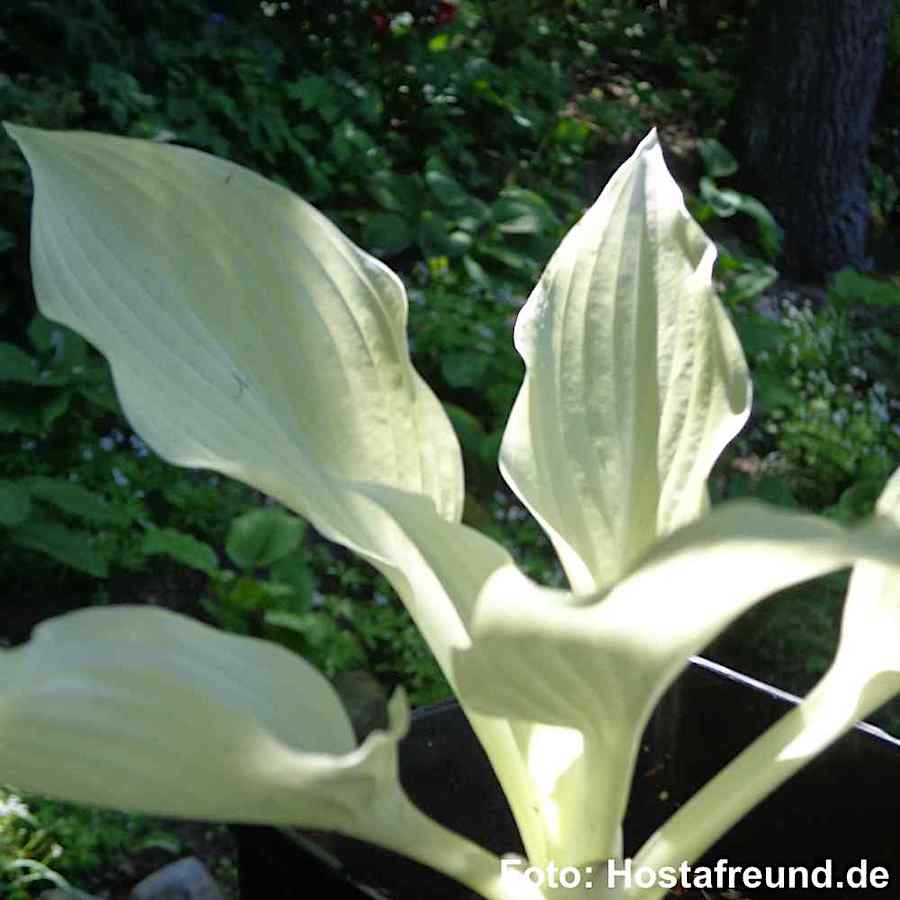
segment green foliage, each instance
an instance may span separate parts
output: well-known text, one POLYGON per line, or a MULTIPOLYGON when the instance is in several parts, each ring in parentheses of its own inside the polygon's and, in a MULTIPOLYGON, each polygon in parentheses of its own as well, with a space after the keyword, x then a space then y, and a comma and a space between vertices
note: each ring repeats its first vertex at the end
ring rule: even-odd
MULTIPOLYGON (((72 331, 36 316, 27 330, 33 353, 7 342, 0 343, 0 432, 5 433, 9 443, 19 439, 23 450, 34 449, 34 438, 46 438, 70 407, 100 406, 104 411, 118 411, 106 364, 90 353, 85 342, 72 331)), ((72 527, 71 519, 80 525, 126 527, 132 522, 127 511, 112 504, 105 498, 63 478, 42 475, 3 479, 0 495, 0 525, 5 526, 4 537, 16 545, 45 554, 66 565, 97 577, 106 577, 107 562, 98 550, 90 533, 72 527)))
POLYGON ((182 565, 201 571, 211 576, 217 573, 217 556, 212 547, 189 534, 184 533, 172 528, 159 528, 151 527, 145 533, 141 549, 146 556, 162 555, 170 557, 182 565))
POLYGON ((21 797, 11 790, 0 787, 0 894, 7 900, 35 900, 49 887, 63 888, 78 883, 103 863, 109 865, 149 847, 163 847, 178 852, 178 839, 167 832, 153 819, 119 813, 83 808, 38 797, 21 797))
POLYGON ((204 572, 209 578, 211 597, 200 600, 202 608, 219 626, 240 634, 263 634, 269 614, 285 614, 307 610, 316 584, 300 546, 306 527, 302 520, 277 508, 266 507, 248 510, 232 520, 225 539, 225 553, 236 569, 219 567, 217 551, 205 541, 171 527, 149 527, 144 535, 141 550, 145 555, 164 555, 185 566, 204 572), (269 570, 259 578, 261 570, 269 570))
POLYGON ((898 401, 896 394, 865 366, 878 339, 879 327, 862 332, 836 302, 815 313, 809 305, 798 306, 787 302, 782 307, 781 333, 771 349, 756 353, 758 405, 766 415, 765 431, 771 436, 791 475, 794 492, 801 504, 818 509, 834 506, 846 512, 849 500, 840 505, 843 493, 852 490, 859 496, 859 484, 883 485, 900 452, 900 428, 897 415, 898 401))
POLYGON ((226 551, 233 563, 241 569, 248 570, 270 565, 280 560, 298 548, 307 525, 299 518, 273 508, 265 508, 247 512, 233 521, 226 543, 226 551))
POLYGON ((777 279, 778 273, 772 264, 779 255, 783 235, 780 227, 766 207, 758 199, 729 188, 720 186, 719 179, 731 177, 738 171, 738 162, 722 144, 713 138, 699 141, 698 148, 706 173, 699 181, 700 197, 691 199, 690 206, 693 217, 716 236, 720 220, 726 220, 740 214, 754 221, 756 229, 756 244, 764 259, 758 258, 752 250, 748 251, 731 239, 731 245, 719 241, 716 271, 721 284, 721 296, 726 303, 735 304, 746 301, 762 293, 777 279))
POLYGON ((89 349, 84 340, 70 330, 36 315, 27 330, 27 336, 32 348, 31 354, 13 343, 0 342, 0 434, 19 434, 33 436, 45 436, 55 422, 77 401, 85 401, 113 413, 119 412, 106 363, 89 349))
POLYGON ((36 895, 36 891, 49 885, 64 888, 69 886, 66 880, 52 868, 54 860, 61 855, 62 849, 40 826, 31 811, 19 797, 0 790, 0 889, 9 900, 28 900, 36 895))
MULTIPOLYGON (((755 426, 746 436, 729 469, 711 482, 717 497, 751 495, 785 506, 811 508, 849 525, 869 514, 900 454, 900 390, 895 369, 897 335, 900 331, 900 291, 894 283, 847 270, 836 275, 829 288, 827 302, 818 309, 796 295, 782 296, 778 304, 764 314, 743 307, 734 320, 752 368, 755 391, 755 426)), ((803 695, 825 671, 835 648, 847 578, 846 572, 787 591, 752 612, 713 647, 713 654, 735 667, 803 695)), ((880 721, 895 730, 899 719, 895 704, 880 721)))
POLYGON ((900 450, 900 428, 897 420, 898 400, 896 391, 863 367, 880 330, 865 332, 855 328, 833 303, 814 313, 810 305, 783 299, 777 320, 748 312, 735 321, 754 371, 755 407, 759 418, 757 428, 749 437, 748 451, 754 461, 746 463, 744 472, 729 476, 728 497, 756 491, 761 475, 783 485, 781 489, 768 488, 770 499, 827 512, 848 522, 871 512, 876 493, 882 488, 900 450))

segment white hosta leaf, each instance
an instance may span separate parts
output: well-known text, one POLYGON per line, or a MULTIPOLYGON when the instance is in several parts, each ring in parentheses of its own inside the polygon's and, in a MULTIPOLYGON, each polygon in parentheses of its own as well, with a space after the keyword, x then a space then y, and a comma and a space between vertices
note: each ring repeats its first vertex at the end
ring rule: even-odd
POLYGON ((380 482, 430 497, 443 517, 459 520, 462 502, 462 463, 454 432, 439 403, 410 365, 405 334, 408 300, 396 274, 348 241, 327 219, 294 194, 244 168, 197 151, 160 143, 77 132, 50 132, 7 126, 32 168, 35 190, 32 232, 32 261, 37 303, 47 317, 68 324, 95 344, 109 359, 123 408, 138 432, 161 456, 177 464, 215 469, 259 487, 307 516, 320 530, 345 543, 365 542, 343 501, 342 482, 349 480, 380 482))
POLYGON ((411 856, 498 900, 539 899, 544 895, 524 880, 502 882, 499 859, 435 822, 410 803, 397 778, 397 744, 409 728, 408 704, 399 690, 389 704, 389 729, 371 734, 356 748, 351 724, 332 686, 302 658, 266 641, 224 634, 189 618, 155 608, 118 606, 83 610, 41 623, 29 644, 0 653, 0 777, 18 789, 38 792, 81 804, 201 820, 288 825, 339 832, 411 856))
POLYGON ((608 851, 624 812, 638 741, 653 707, 693 654, 756 602, 785 587, 867 559, 900 566, 900 529, 881 518, 848 530, 826 520, 779 510, 749 500, 722 505, 660 543, 638 568, 600 600, 575 599, 563 592, 538 589, 511 567, 498 571, 482 590, 471 626, 473 649, 455 653, 454 670, 459 688, 473 709, 571 732, 580 737, 558 735, 556 741, 580 742, 582 751, 554 783, 554 795, 566 812, 560 817, 573 831, 568 846, 580 840, 583 857, 566 862, 586 862, 608 851), (593 834, 597 846, 585 846, 593 834))
POLYGON ((438 610, 453 609, 457 618, 437 624, 442 640, 431 644, 492 764, 514 816, 530 859, 540 866, 553 860, 553 847, 533 784, 528 774, 520 727, 501 716, 483 716, 469 708, 469 692, 455 683, 452 653, 470 646, 469 632, 476 601, 497 574, 515 566, 509 554, 495 542, 467 526, 441 520, 424 499, 386 487, 356 486, 372 505, 373 514, 382 524, 381 539, 386 557, 396 561, 392 566, 381 566, 427 637, 438 610))
MULTIPOLYGON (((866 561, 858 563, 852 574, 843 618, 841 636, 836 664, 854 665, 868 670, 868 680, 875 681, 882 675, 891 674, 882 681, 895 680, 900 676, 900 567, 866 561)), ((900 528, 900 469, 896 469, 876 504, 876 513, 900 528)), ((872 695, 871 705, 866 714, 890 698, 872 695)))
MULTIPOLYGON (((422 555, 414 531, 392 517, 409 507, 415 520, 459 521, 463 498, 461 457, 454 432, 437 400, 411 367, 405 340, 406 298, 400 281, 389 269, 354 246, 318 212, 290 192, 238 166, 189 149, 85 133, 51 133, 7 126, 31 164, 35 183, 32 256, 37 299, 42 312, 82 333, 108 356, 123 407, 137 433, 161 455, 174 463, 217 470, 257 487, 302 514, 323 534, 349 547, 383 571, 400 592, 438 660, 448 674, 450 649, 469 645, 459 605, 471 608, 468 580, 445 588, 428 568, 440 558, 439 546, 422 555), (400 499, 393 506, 373 500, 379 489, 400 499)), ((541 830, 524 789, 521 754, 508 723, 475 717, 473 723, 513 800, 523 837, 534 856, 541 854, 541 830)), ((456 535, 438 531, 446 551, 456 535)), ((494 563, 478 554, 478 565, 494 563)))
MULTIPOLYGON (((723 769, 649 839, 636 857, 635 866, 659 867, 695 861, 747 812, 860 721, 900 692, 900 563, 889 553, 872 553, 855 565, 850 581, 837 653, 833 664, 809 695, 723 769)), ((896 470, 875 508, 880 520, 900 528, 900 469, 896 470)), ((900 538, 885 529, 886 551, 900 552, 900 538)), ((635 899, 654 900, 664 892, 636 890, 632 895, 635 899)))
POLYGON ((318 798, 320 788, 356 753, 352 727, 338 697, 326 679, 300 657, 265 641, 225 634, 186 617, 154 608, 121 606, 78 611, 40 624, 29 643, 0 653, 0 773, 6 782, 78 803, 211 820, 324 825, 323 816, 333 815, 318 798))
POLYGON ((715 248, 686 210, 680 191, 668 172, 654 131, 607 184, 599 199, 563 241, 521 313, 515 331, 516 344, 528 371, 505 432, 500 466, 507 481, 550 535, 575 591, 583 594, 606 588, 627 572, 658 536, 664 536, 701 513, 706 506, 706 480, 714 460, 747 419, 750 403, 750 381, 743 354, 730 322, 714 294, 711 279, 715 248))

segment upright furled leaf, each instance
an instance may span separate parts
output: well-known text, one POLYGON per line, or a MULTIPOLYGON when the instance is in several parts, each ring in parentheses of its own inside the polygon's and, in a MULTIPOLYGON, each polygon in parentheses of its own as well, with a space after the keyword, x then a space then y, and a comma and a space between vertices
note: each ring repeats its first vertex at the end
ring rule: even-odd
POLYGON ((587 593, 607 587, 625 573, 655 540, 695 517, 706 507, 706 480, 714 460, 743 424, 749 412, 750 382, 742 351, 728 318, 714 294, 711 279, 715 248, 686 211, 680 191, 667 171, 655 132, 650 133, 557 250, 516 322, 515 341, 528 371, 508 424, 500 454, 503 475, 551 536, 574 590, 587 593))

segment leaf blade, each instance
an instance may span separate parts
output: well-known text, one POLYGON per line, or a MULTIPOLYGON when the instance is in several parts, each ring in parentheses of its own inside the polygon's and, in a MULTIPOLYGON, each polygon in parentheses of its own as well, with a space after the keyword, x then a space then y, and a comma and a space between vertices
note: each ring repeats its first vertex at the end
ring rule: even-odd
POLYGON ((613 583, 631 567, 657 537, 696 517, 706 506, 705 482, 713 462, 749 415, 750 382, 742 351, 725 313, 713 293, 711 277, 715 248, 689 216, 678 188, 666 170, 655 132, 651 132, 560 246, 520 315, 515 330, 516 345, 528 370, 506 430, 501 451, 501 472, 550 535, 575 591, 589 593, 613 583))

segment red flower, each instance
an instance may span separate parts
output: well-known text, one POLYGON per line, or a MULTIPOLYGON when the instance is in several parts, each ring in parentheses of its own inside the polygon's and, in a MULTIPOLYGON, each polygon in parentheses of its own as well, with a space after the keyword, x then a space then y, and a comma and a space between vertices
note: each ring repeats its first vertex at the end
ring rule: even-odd
POLYGON ((452 23, 457 15, 458 8, 455 4, 442 0, 437 5, 435 12, 435 23, 439 27, 452 23))
POLYGON ((374 26, 376 32, 379 37, 384 37, 389 33, 390 27, 390 20, 388 16, 380 12, 374 11, 370 11, 370 18, 374 26))

